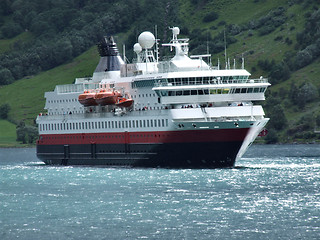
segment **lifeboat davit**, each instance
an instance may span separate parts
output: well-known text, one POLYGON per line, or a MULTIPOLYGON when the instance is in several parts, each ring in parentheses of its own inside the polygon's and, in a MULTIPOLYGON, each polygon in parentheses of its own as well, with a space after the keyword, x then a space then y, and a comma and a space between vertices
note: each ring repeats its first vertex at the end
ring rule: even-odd
POLYGON ((134 102, 133 99, 129 98, 130 99, 124 98, 118 98, 118 102, 116 104, 117 107, 127 108, 132 106, 133 102, 134 102))
POLYGON ((101 90, 100 92, 96 94, 96 98, 95 99, 96 103, 102 106, 108 105, 112 105, 117 103, 117 99, 120 97, 122 97, 122 95, 119 91, 113 90, 115 91, 111 91, 101 90))
POLYGON ((80 94, 78 98, 79 103, 85 106, 86 107, 90 106, 94 106, 98 105, 95 99, 96 99, 96 94, 95 92, 85 91, 83 92, 85 93, 80 94))

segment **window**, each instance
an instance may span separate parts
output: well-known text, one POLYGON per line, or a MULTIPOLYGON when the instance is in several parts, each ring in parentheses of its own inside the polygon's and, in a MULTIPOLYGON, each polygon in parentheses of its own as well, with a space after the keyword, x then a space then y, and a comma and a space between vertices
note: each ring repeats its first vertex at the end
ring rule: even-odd
POLYGON ((183 93, 183 95, 190 95, 190 90, 184 90, 183 93))

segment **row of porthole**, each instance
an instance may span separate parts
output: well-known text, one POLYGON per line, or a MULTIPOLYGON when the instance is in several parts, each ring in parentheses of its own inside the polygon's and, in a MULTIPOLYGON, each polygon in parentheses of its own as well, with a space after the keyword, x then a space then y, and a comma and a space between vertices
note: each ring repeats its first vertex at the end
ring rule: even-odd
MULTIPOLYGON (((124 139, 125 137, 124 135, 120 135, 98 136, 82 136, 78 135, 80 136, 40 136, 40 140, 45 140, 45 139, 49 140, 66 139, 95 139, 112 138, 120 138, 124 139)), ((128 136, 131 138, 141 138, 160 137, 167 137, 170 135, 166 134, 146 134, 148 135, 142 134, 136 134, 128 136)))
POLYGON ((168 119, 144 119, 142 120, 133 120, 117 121, 85 122, 59 123, 39 124, 39 129, 40 131, 75 130, 99 129, 107 129, 136 128, 163 127, 167 127, 169 123, 168 124, 168 119))

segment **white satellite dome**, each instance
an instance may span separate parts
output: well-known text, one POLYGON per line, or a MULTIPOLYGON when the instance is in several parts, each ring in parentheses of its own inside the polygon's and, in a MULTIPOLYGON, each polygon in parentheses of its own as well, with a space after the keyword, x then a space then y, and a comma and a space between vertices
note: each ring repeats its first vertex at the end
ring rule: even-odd
POLYGON ((174 27, 173 26, 172 31, 174 35, 179 35, 180 34, 180 30, 179 27, 174 27))
POLYGON ((134 44, 133 51, 134 49, 134 52, 138 54, 139 53, 142 51, 142 48, 140 44, 139 43, 135 43, 137 44, 134 44))
POLYGON ((138 38, 138 41, 140 45, 143 49, 148 49, 152 48, 155 42, 155 38, 153 34, 150 32, 146 31, 146 32, 141 33, 138 38))

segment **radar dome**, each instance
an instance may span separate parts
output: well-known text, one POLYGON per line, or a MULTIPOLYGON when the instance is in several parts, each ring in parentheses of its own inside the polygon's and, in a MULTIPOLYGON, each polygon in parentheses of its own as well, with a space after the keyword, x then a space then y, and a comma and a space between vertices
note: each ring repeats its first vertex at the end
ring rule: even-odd
POLYGON ((139 43, 135 43, 137 44, 134 44, 133 51, 134 49, 134 52, 138 54, 139 53, 142 51, 142 48, 140 44, 139 43))
POLYGON ((177 27, 173 27, 172 30, 172 31, 174 35, 179 35, 180 31, 181 30, 177 27))
POLYGON ((143 49, 148 49, 152 48, 155 42, 155 38, 153 34, 150 32, 144 32, 139 35, 138 40, 139 43, 143 49))

